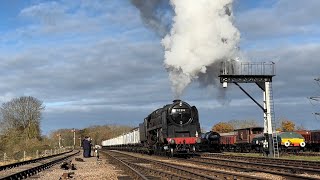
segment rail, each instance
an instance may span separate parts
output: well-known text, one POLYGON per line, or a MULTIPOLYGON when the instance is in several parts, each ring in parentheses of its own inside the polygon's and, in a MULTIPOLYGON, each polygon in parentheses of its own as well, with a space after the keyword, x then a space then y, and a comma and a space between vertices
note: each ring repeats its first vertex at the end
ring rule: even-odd
MULTIPOLYGON (((249 180, 254 179, 265 180, 266 178, 247 175, 233 172, 229 172, 213 169, 199 168, 201 167, 183 165, 181 164, 177 164, 170 162, 164 162, 157 160, 154 158, 150 159, 150 158, 137 157, 137 156, 126 153, 124 152, 112 151, 110 152, 118 154, 124 157, 121 157, 127 160, 124 161, 135 169, 140 171, 148 174, 146 175, 156 175, 161 177, 165 177, 169 179, 206 179, 210 180, 231 179, 244 179, 249 180), (132 159, 131 162, 128 159, 132 159), (143 165, 138 165, 142 163, 143 165)), ((154 157, 159 157, 158 155, 154 157)))
POLYGON ((9 180, 16 179, 23 179, 31 176, 41 171, 49 168, 58 163, 75 155, 79 153, 79 151, 75 152, 73 152, 56 155, 49 157, 47 157, 36 162, 32 162, 18 166, 11 167, 11 169, 7 169, 0 171, 0 179, 11 179, 9 180))

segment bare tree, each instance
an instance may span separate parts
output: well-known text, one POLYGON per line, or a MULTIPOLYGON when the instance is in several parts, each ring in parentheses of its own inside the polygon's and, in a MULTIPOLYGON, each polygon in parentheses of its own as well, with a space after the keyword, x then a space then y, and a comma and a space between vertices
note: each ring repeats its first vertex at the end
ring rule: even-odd
POLYGON ((15 98, 8 102, 2 104, 0 108, 2 119, 2 124, 4 125, 2 131, 7 133, 13 130, 22 133, 25 139, 40 138, 41 136, 40 128, 41 112, 46 108, 41 101, 33 97, 29 96, 22 96, 24 97, 15 98))

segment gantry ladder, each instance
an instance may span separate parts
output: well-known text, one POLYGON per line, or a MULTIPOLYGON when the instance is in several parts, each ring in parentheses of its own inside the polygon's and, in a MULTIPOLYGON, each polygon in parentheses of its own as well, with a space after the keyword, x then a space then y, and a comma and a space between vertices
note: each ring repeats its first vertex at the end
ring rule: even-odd
POLYGON ((273 143, 274 157, 279 157, 279 149, 277 135, 276 127, 275 116, 274 108, 273 97, 272 82, 270 82, 269 96, 270 100, 269 103, 270 101, 270 114, 271 118, 272 130, 273 131, 272 134, 273 143))

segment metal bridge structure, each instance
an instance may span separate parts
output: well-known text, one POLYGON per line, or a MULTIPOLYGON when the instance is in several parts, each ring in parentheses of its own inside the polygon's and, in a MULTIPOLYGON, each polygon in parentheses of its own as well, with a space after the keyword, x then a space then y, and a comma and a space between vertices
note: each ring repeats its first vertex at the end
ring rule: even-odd
POLYGON ((224 88, 227 88, 230 83, 237 85, 246 95, 260 107, 263 112, 265 141, 264 144, 264 149, 268 157, 279 157, 279 150, 277 136, 275 119, 273 98, 272 83, 272 79, 275 75, 275 64, 272 62, 242 62, 231 60, 221 62, 220 75, 219 74, 220 80, 224 88), (261 104, 252 97, 244 88, 239 85, 242 83, 255 83, 262 91, 263 99, 263 103, 261 104))

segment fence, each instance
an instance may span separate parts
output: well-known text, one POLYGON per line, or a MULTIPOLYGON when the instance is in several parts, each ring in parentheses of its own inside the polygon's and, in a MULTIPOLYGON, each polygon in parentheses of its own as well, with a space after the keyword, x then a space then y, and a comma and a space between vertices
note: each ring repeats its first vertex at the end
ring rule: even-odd
POLYGON ((61 148, 59 149, 51 149, 45 150, 27 151, 22 151, 14 153, 10 152, 0 152, 0 165, 4 165, 13 163, 20 162, 24 161, 38 158, 43 157, 49 156, 66 152, 67 151, 71 149, 65 148, 61 148))
POLYGON ((220 75, 267 75, 274 76, 275 74, 275 67, 273 62, 251 62, 225 61, 221 63, 220 75))

